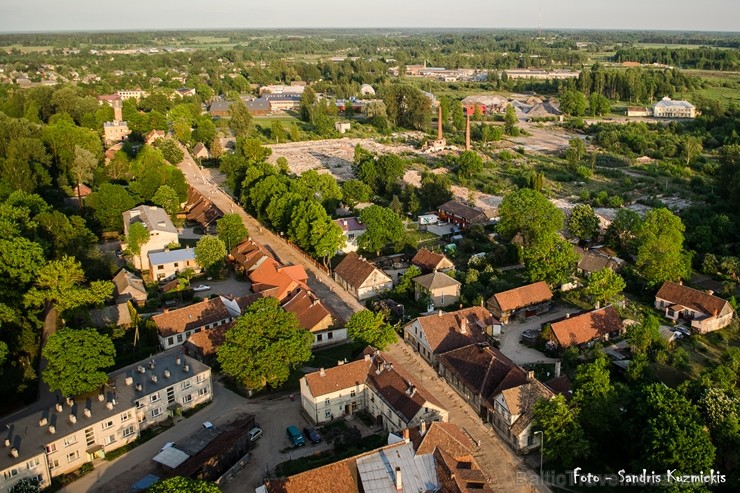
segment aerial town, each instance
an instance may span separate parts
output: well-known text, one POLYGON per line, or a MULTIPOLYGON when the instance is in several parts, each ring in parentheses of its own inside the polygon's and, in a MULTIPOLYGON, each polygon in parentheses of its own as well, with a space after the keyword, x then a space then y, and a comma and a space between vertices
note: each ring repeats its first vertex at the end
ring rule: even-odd
POLYGON ((0 493, 150 492, 363 493, 577 492, 587 490, 734 492, 740 488, 740 189, 740 34, 729 31, 546 30, 541 26, 530 30, 462 29, 123 30, 71 26, 65 31, 0 26, 0 321, 1 429, 0 493))

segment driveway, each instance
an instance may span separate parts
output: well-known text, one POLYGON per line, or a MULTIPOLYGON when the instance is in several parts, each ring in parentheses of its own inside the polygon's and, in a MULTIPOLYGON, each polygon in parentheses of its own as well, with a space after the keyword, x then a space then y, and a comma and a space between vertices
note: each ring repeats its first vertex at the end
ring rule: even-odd
POLYGON ((540 329, 543 324, 558 319, 563 318, 568 312, 572 313, 578 309, 572 307, 556 306, 553 310, 543 315, 530 317, 522 322, 511 322, 502 328, 502 333, 499 337, 501 344, 500 348, 501 352, 517 364, 521 365, 530 363, 553 362, 558 359, 548 357, 539 351, 520 343, 521 337, 523 332, 528 329, 540 329))
POLYGON ((251 293, 251 283, 248 281, 240 281, 236 279, 234 274, 230 273, 229 278, 221 280, 207 280, 206 277, 191 281, 191 287, 195 287, 202 284, 212 287, 209 290, 196 292, 195 295, 203 298, 208 297, 214 294, 225 295, 231 295, 237 297, 247 295, 251 293))

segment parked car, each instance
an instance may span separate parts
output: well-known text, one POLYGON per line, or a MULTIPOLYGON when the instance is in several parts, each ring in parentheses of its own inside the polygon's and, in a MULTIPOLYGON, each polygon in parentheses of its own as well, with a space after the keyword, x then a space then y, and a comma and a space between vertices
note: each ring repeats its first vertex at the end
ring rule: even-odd
POLYGON ((215 430, 215 427, 212 422, 206 421, 202 423, 203 428, 207 429, 208 430, 215 430))
POLYGON ((681 326, 677 326, 672 328, 673 331, 683 335, 685 337, 690 337, 691 335, 691 330, 685 327, 681 326))
POLYGON ((300 447, 305 445, 304 437, 295 425, 289 425, 286 430, 289 440, 294 447, 300 447))
POLYGON ((311 427, 305 427, 303 430, 306 437, 314 444, 321 443, 322 439, 318 432, 315 428, 311 427))
POLYGON ((256 426, 251 428, 248 432, 249 438, 252 443, 262 437, 263 433, 262 429, 256 426))
POLYGON ((192 288, 194 290, 192 291, 198 292, 210 290, 211 288, 209 285, 201 284, 197 286, 192 288))

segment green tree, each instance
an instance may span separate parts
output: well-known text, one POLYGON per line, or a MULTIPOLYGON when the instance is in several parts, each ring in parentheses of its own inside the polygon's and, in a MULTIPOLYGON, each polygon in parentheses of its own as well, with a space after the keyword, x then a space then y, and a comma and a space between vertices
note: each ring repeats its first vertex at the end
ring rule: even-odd
POLYGON ((575 168, 583 159, 586 155, 586 148, 585 144, 582 139, 575 138, 569 140, 569 146, 565 153, 567 161, 571 166, 575 168))
POLYGON ((585 293, 598 303, 607 303, 614 299, 626 286, 626 284, 622 277, 611 269, 607 267, 595 272, 588 278, 587 285, 585 289, 585 293))
POLYGON ((686 159, 686 166, 690 165, 692 160, 699 156, 703 150, 703 147, 699 138, 690 136, 684 140, 683 145, 683 155, 686 159))
MULTIPOLYGON (((440 205, 452 199, 453 195, 451 191, 451 184, 449 178, 445 175, 426 172, 422 174, 421 186, 415 194, 420 202, 420 207, 425 210, 435 210, 440 205)), ((410 211, 414 209, 409 205, 408 207, 410 211)))
POLYGON ((518 233, 522 233, 525 245, 530 245, 540 238, 554 233, 563 227, 563 213, 558 209, 542 194, 530 189, 520 189, 505 196, 499 209, 500 219, 498 226, 499 232, 508 237, 512 237, 518 233))
POLYGON ((171 187, 167 185, 161 185, 152 198, 153 203, 161 207, 172 217, 174 217, 180 209, 180 200, 176 191, 171 187))
POLYGON ((413 294, 415 289, 413 279, 423 274, 421 271, 416 265, 411 265, 398 280, 398 283, 394 289, 395 292, 401 295, 413 294))
POLYGON ((230 213, 225 215, 217 221, 216 226, 217 235, 226 246, 229 252, 243 240, 249 237, 248 231, 241 216, 237 213, 230 213))
POLYGON ((226 246, 224 242, 219 237, 210 235, 205 235, 198 240, 194 249, 195 259, 203 269, 211 273, 215 273, 220 270, 227 255, 226 246))
POLYGON ((68 310, 90 305, 101 305, 113 293, 114 287, 113 283, 109 281, 93 281, 88 287, 83 285, 85 278, 80 262, 73 257, 65 256, 60 260, 53 260, 39 270, 33 287, 25 295, 25 306, 53 306, 62 314, 68 310))
POLYGON ((587 100, 583 93, 579 92, 580 91, 567 90, 562 95, 560 99, 560 109, 565 113, 572 116, 582 116, 585 114, 587 107, 587 100))
POLYGON ((173 139, 167 138, 155 140, 153 145, 161 151, 164 158, 169 164, 175 165, 181 162, 184 158, 184 153, 173 139))
POLYGON ((300 100, 300 111, 301 119, 305 122, 311 122, 311 112, 317 100, 316 95, 313 89, 309 86, 305 88, 300 100))
POLYGON ((626 334, 626 338, 630 345, 630 348, 633 354, 639 354, 648 356, 652 349, 661 341, 660 329, 660 322, 654 315, 649 315, 640 323, 634 324, 628 327, 626 334))
POLYGON ((207 481, 188 478, 180 476, 176 476, 155 482, 152 486, 147 489, 147 493, 220 493, 221 489, 216 484, 207 481))
POLYGON ((609 99, 602 95, 597 93, 591 93, 588 100, 589 104, 588 105, 589 114, 592 116, 598 116, 605 115, 611 112, 611 105, 609 99))
POLYGON ((40 245, 23 237, 18 236, 7 239, 0 239, 0 291, 1 299, 24 291, 36 277, 39 271, 45 265, 44 252, 40 245))
POLYGON ((633 460, 633 466, 650 470, 662 471, 676 469, 676 474, 695 474, 695 471, 708 471, 714 463, 715 449, 710 440, 709 433, 705 430, 696 407, 689 401, 675 390, 661 383, 656 383, 643 386, 630 407, 629 420, 630 430, 629 434, 630 456, 633 460))
POLYGON ((391 84, 384 87, 381 92, 383 101, 386 107, 386 112, 389 120, 395 125, 405 128, 419 130, 423 130, 427 128, 431 121, 432 108, 430 99, 415 87, 407 84, 391 84))
POLYGON ((335 210, 342 198, 342 191, 332 175, 318 172, 314 170, 310 170, 301 174, 299 178, 292 183, 292 191, 308 198, 313 198, 323 205, 326 210, 332 212, 335 210))
POLYGON ((245 104, 244 101, 240 98, 230 104, 229 111, 230 118, 229 121, 229 127, 233 132, 236 137, 245 137, 250 133, 253 118, 245 104))
POLYGON ((611 426, 618 418, 617 390, 611 382, 609 368, 611 363, 603 352, 598 352, 595 360, 591 363, 580 365, 577 369, 574 385, 573 403, 579 410, 579 420, 587 435, 593 437, 598 437, 600 441, 604 439, 608 440, 611 432, 611 426))
POLYGON ((223 149, 220 138, 216 134, 210 142, 209 150, 212 158, 217 159, 221 157, 223 153, 223 149))
POLYGON ((150 237, 150 233, 143 223, 137 221, 132 223, 128 226, 128 230, 126 238, 126 243, 129 249, 135 256, 139 257, 140 265, 141 263, 140 254, 141 256, 141 247, 149 241, 150 237))
POLYGON ((522 259, 527 269, 528 278, 533 282, 544 281, 551 286, 558 286, 569 282, 572 278, 579 258, 571 244, 555 233, 550 233, 539 238, 536 242, 524 247, 522 254, 522 259))
POLYGON ((609 247, 614 248, 621 252, 632 253, 636 253, 636 246, 635 242, 640 225, 642 221, 638 213, 626 208, 622 208, 617 211, 615 219, 610 224, 607 228, 605 236, 606 243, 609 247))
POLYGON ((363 346, 369 345, 381 350, 385 350, 389 345, 394 343, 397 339, 396 333, 393 327, 386 322, 384 314, 381 312, 375 313, 368 310, 364 310, 353 314, 346 324, 348 336, 357 343, 363 346))
POLYGON ((519 130, 517 126, 518 120, 513 106, 509 105, 506 109, 504 117, 504 134, 509 135, 515 136, 519 134, 519 130))
POLYGON ((691 256, 683 250, 684 232, 685 228, 680 219, 667 209, 661 208, 648 211, 637 232, 637 255, 636 266, 638 271, 651 287, 659 285, 666 281, 676 281, 690 276, 691 266, 691 256))
POLYGON ((9 493, 39 493, 40 489, 40 483, 39 479, 35 477, 29 478, 24 478, 20 480, 16 483, 10 488, 9 493))
POLYGON ((90 181, 98 165, 98 161, 94 154, 81 146, 77 145, 74 149, 74 159, 71 167, 71 171, 75 178, 78 188, 78 205, 81 209, 83 204, 81 194, 79 187, 84 181, 90 181))
POLYGON ((588 456, 590 445, 580 424, 578 410, 569 407, 563 395, 558 395, 549 400, 540 400, 534 404, 533 411, 534 418, 532 429, 542 431, 544 440, 542 452, 549 457, 560 462, 566 467, 575 465, 578 460, 588 456))
POLYGON ((345 237, 340 227, 332 221, 330 217, 318 202, 309 200, 298 204, 293 210, 293 218, 288 229, 288 233, 291 239, 299 246, 310 254, 318 258, 322 258, 327 265, 330 258, 334 256, 338 250, 345 245, 345 237))
POLYGON ((48 340, 42 351, 42 355, 48 362, 42 374, 43 380, 48 384, 51 391, 60 390, 64 396, 75 396, 98 389, 109 380, 104 370, 113 366, 116 352, 112 341, 108 336, 102 335, 93 329, 73 329, 65 328, 49 336, 48 340))
POLYGON ((584 204, 577 204, 572 210, 566 222, 567 227, 571 234, 580 239, 588 240, 596 238, 599 232, 600 223, 598 218, 590 205, 584 204))
POLYGON ((359 203, 369 201, 372 197, 373 191, 371 187, 359 180, 354 179, 343 181, 341 186, 342 190, 343 201, 352 208, 359 203))
POLYGON ((357 239, 358 245, 361 249, 379 254, 380 250, 388 244, 393 243, 398 244, 405 235, 405 230, 400 217, 391 210, 377 205, 373 205, 362 210, 359 217, 360 221, 366 226, 366 231, 357 239))
POLYGON ((468 178, 483 171, 483 160, 475 151, 465 151, 460 154, 456 160, 459 175, 468 178))
POLYGON ((285 141, 286 137, 285 130, 279 120, 274 120, 271 125, 271 135, 273 139, 274 139, 276 143, 280 143, 281 141, 285 141))
POLYGON ((291 370, 310 360, 313 340, 312 334, 300 327, 295 314, 283 310, 276 298, 264 298, 254 302, 226 333, 226 340, 218 350, 218 361, 226 374, 237 379, 250 389, 260 390, 267 386, 275 389, 287 381, 291 370))

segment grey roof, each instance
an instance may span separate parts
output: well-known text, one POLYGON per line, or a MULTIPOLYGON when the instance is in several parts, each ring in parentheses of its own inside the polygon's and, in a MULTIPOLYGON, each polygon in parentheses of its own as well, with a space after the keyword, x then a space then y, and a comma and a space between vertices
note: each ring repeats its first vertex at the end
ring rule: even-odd
POLYGON ((685 108, 689 109, 696 107, 687 101, 683 100, 673 100, 668 97, 664 97, 663 99, 655 104, 655 108, 685 108))
POLYGON ((127 303, 120 303, 115 305, 103 307, 104 308, 94 309, 89 311, 90 322, 93 327, 98 327, 100 328, 114 326, 129 326, 132 322, 130 313, 127 303))
POLYGON ((452 200, 454 201, 449 201, 439 206, 438 210, 467 220, 471 222, 485 222, 489 219, 482 210, 468 206, 459 202, 452 200))
POLYGON ((191 457, 189 455, 173 446, 171 446, 158 453, 152 460, 161 464, 169 468, 174 469, 191 457))
POLYGON ((190 260, 194 260, 195 258, 194 249, 186 248, 185 249, 181 249, 166 251, 149 252, 148 256, 151 265, 159 265, 190 260))
POLYGON ((0 420, 0 429, 6 433, 3 438, 8 438, 19 453, 18 457, 13 457, 9 454, 0 454, 0 471, 21 463, 43 452, 44 445, 85 428, 104 419, 124 412, 135 407, 134 401, 142 397, 163 389, 209 369, 207 365, 184 355, 182 348, 175 348, 109 374, 109 381, 102 390, 103 400, 99 400, 98 392, 76 397, 76 401, 70 407, 57 392, 58 402, 62 403, 62 411, 58 412, 54 406, 43 406, 33 405, 21 411, 12 417, 0 420), (83 412, 86 408, 91 410, 91 417, 85 417, 83 412), (54 425, 56 429, 54 435, 49 432, 49 425, 54 425), (142 383, 142 391, 135 391, 136 383, 142 383), (132 377, 132 385, 126 385, 126 377, 132 377), (76 416, 76 422, 72 423, 69 419, 70 414, 76 416), (141 365, 146 373, 139 373, 136 368, 141 365), (155 362, 154 369, 148 367, 149 360, 155 362), (48 422, 41 427, 39 423, 43 417, 48 422), (176 359, 181 357, 181 365, 176 365, 176 359), (184 364, 189 365, 189 371, 185 373, 184 364), (166 378, 164 374, 165 370, 169 371, 170 377, 166 378), (107 402, 116 403, 108 409, 107 402), (152 382, 152 376, 157 376, 157 382, 152 382))
POLYGON ((214 101, 210 106, 209 111, 212 113, 216 111, 221 112, 223 112, 228 111, 232 103, 229 101, 214 101))
POLYGON ((267 99, 263 98, 245 99, 243 98, 246 106, 249 111, 269 111, 270 109, 269 101, 267 99))
POLYGON ((165 210, 156 206, 141 205, 123 213, 123 220, 126 228, 132 223, 138 221, 144 223, 148 231, 157 231, 177 233, 177 230, 165 210))
POLYGON ((115 292, 116 296, 120 296, 126 294, 125 291, 129 288, 140 293, 146 300, 147 293, 142 279, 124 268, 120 270, 112 280, 115 286, 115 292))
POLYGON ((440 486, 436 471, 433 454, 415 455, 412 443, 409 442, 399 446, 381 450, 375 453, 357 459, 357 468, 362 486, 362 490, 366 493, 396 493, 395 476, 396 467, 400 468, 403 491, 423 492, 430 491, 437 491, 440 486))
POLYGON ((432 273, 420 276, 413 279, 414 282, 430 290, 433 290, 448 287, 461 285, 461 283, 446 274, 439 272, 434 272, 432 273))

